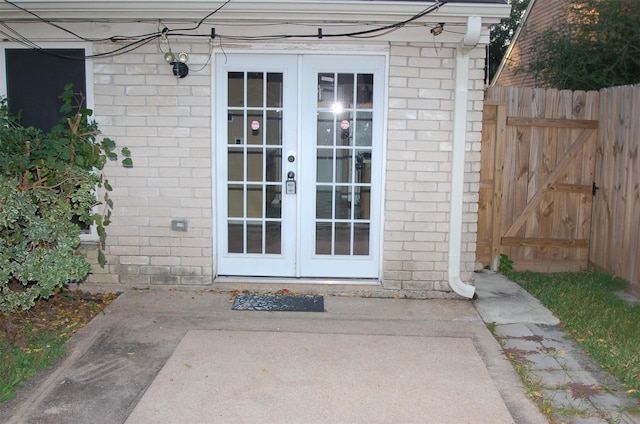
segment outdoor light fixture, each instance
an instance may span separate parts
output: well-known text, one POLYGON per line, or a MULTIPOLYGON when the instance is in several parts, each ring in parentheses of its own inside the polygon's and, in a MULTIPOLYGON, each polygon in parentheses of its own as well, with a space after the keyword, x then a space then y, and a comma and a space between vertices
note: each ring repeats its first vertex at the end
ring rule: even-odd
POLYGON ((188 75, 189 69, 186 63, 188 60, 188 54, 184 52, 180 52, 177 57, 171 51, 164 53, 164 60, 172 66, 173 74, 178 78, 183 78, 188 75))
POLYGON ((431 34, 435 35, 433 36, 437 36, 439 35, 443 32, 444 28, 444 23, 437 23, 435 27, 430 30, 431 34))

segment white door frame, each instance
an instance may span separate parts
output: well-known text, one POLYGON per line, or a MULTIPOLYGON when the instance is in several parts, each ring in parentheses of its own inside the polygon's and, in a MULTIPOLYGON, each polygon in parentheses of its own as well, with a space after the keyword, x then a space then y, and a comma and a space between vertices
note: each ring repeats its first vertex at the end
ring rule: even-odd
POLYGON ((215 163, 214 173, 216 244, 216 256, 217 274, 221 276, 244 276, 265 277, 381 279, 381 253, 383 180, 386 82, 386 55, 364 55, 355 60, 352 55, 288 54, 247 54, 243 52, 238 54, 216 54, 214 83, 216 96, 214 100, 215 133, 214 137, 215 163), (284 88, 285 108, 293 108, 293 115, 285 126, 283 145, 283 178, 290 169, 296 173, 297 193, 287 204, 294 205, 293 212, 283 210, 283 222, 290 222, 295 231, 283 232, 283 255, 279 258, 272 256, 264 258, 254 255, 227 255, 227 190, 223 182, 227 181, 227 153, 222 141, 227 138, 226 75, 228 71, 284 72, 284 88), (353 256, 319 256, 313 251, 314 241, 300 242, 304 237, 313 238, 315 210, 315 145, 304 138, 304 134, 316 134, 315 101, 303 106, 303 99, 315 98, 317 71, 375 73, 375 108, 373 121, 376 125, 373 146, 375 161, 372 174, 371 213, 369 255, 361 257, 353 256), (294 164, 285 161, 291 147, 296 157, 294 164), (301 208, 306 207, 306 214, 301 208))

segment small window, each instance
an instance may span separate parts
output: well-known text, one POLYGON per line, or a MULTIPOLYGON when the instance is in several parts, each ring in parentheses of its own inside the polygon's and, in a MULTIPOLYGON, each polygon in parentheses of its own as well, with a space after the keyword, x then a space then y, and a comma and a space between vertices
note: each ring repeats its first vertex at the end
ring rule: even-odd
POLYGON ((15 116, 21 116, 21 124, 25 126, 33 126, 48 132, 62 117, 59 112, 62 102, 58 97, 62 94, 66 84, 72 83, 76 92, 86 93, 85 49, 45 49, 39 50, 6 48, 5 54, 8 107, 15 116))

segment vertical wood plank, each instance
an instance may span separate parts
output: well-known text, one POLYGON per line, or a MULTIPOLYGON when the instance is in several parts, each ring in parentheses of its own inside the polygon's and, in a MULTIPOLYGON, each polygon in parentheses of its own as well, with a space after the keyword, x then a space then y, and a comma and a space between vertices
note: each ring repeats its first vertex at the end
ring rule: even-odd
POLYGON ((478 210, 478 230, 477 239, 476 260, 480 262, 485 266, 490 265, 492 256, 491 252, 493 228, 493 217, 494 177, 495 148, 496 126, 496 114, 497 106, 493 104, 488 104, 491 98, 487 97, 486 101, 483 108, 483 128, 481 142, 481 155, 480 184, 478 210))
POLYGON ((628 197, 631 199, 628 213, 627 230, 627 237, 630 238, 628 259, 629 263, 628 273, 623 278, 631 283, 635 287, 636 292, 640 292, 640 198, 640 159, 638 154, 640 149, 640 123, 637 118, 640 114, 640 85, 636 85, 633 90, 632 97, 632 111, 630 115, 633 120, 630 133, 629 148, 629 193, 628 197))
POLYGON ((492 257, 491 264, 491 269, 497 271, 502 250, 501 242, 502 232, 502 224, 504 204, 504 179, 506 135, 507 108, 504 104, 497 107, 496 120, 496 132, 495 145, 494 168, 495 172, 494 177, 494 185, 493 208, 492 216, 493 220, 492 227, 492 236, 491 253, 492 257))

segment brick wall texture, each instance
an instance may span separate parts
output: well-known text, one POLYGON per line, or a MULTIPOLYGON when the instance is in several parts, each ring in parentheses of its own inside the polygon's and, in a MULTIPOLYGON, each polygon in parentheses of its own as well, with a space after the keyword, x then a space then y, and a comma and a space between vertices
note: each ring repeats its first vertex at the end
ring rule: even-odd
MULTIPOLYGON (((210 285, 214 277, 215 212, 212 135, 212 86, 211 66, 207 62, 210 47, 202 43, 172 44, 173 51, 187 51, 191 53, 189 77, 176 79, 153 44, 127 54, 93 62, 93 73, 95 117, 103 133, 132 150, 134 168, 126 169, 113 163, 105 172, 115 190, 111 194, 115 207, 112 223, 108 228, 107 251, 108 264, 104 270, 96 266, 89 282, 132 286, 163 285, 210 285), (188 219, 188 232, 171 230, 171 219, 188 219)), ((380 47, 389 51, 385 189, 382 236, 383 287, 394 290, 447 291, 449 203, 454 98, 455 45, 391 43, 380 47)), ((461 277, 466 282, 472 278, 475 256, 480 159, 484 66, 484 48, 480 46, 471 52, 464 196, 461 277)), ((95 45, 96 54, 109 47, 95 45)))

